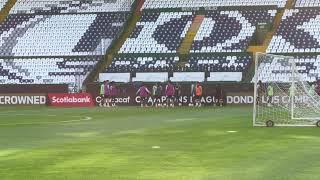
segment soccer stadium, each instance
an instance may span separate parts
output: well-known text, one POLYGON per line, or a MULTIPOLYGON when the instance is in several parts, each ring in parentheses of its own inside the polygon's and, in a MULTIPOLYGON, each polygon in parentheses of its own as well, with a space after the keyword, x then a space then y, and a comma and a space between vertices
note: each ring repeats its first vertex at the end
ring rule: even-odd
POLYGON ((0 180, 319 180, 320 162, 320 104, 320 0, 123 0, 0 0, 0 180))

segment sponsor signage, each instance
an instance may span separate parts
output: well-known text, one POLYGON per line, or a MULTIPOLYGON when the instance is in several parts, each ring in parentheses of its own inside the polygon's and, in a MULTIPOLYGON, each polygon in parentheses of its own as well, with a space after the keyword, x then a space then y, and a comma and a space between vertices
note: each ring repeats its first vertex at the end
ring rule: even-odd
POLYGON ((53 106, 72 107, 84 107, 93 106, 94 104, 91 94, 87 93, 78 93, 70 94, 66 93, 56 94, 50 94, 49 92, 48 97, 49 101, 49 105, 53 106))
MULTIPOLYGON (((126 97, 120 97, 114 98, 114 101, 116 105, 140 105, 141 101, 141 97, 139 96, 128 96, 126 97)), ((177 99, 176 100, 176 104, 179 104, 185 106, 190 105, 188 104, 194 101, 194 99, 190 96, 181 96, 177 99)), ((207 105, 213 105, 219 102, 213 97, 215 96, 205 96, 201 98, 201 103, 207 105)), ((100 96, 97 96, 95 99, 96 104, 98 105, 102 103, 103 103, 104 98, 100 96)), ((156 99, 149 97, 148 100, 148 104, 151 105, 155 104, 156 99)), ((166 98, 167 97, 163 96, 161 98, 161 103, 166 103, 166 98)))
POLYGON ((0 94, 0 106, 5 105, 46 105, 47 99, 45 94, 0 94))
MULTIPOLYGON (((294 100, 295 103, 305 103, 311 100, 309 98, 308 96, 294 96, 294 98, 292 99, 292 97, 288 96, 278 96, 276 95, 272 97, 263 96, 259 98, 260 103, 265 104, 266 104, 269 102, 273 104, 287 104, 291 103, 292 100, 294 100), (271 98, 270 102, 269 99, 269 98, 271 98)), ((254 99, 253 92, 251 93, 245 92, 239 93, 230 93, 226 95, 226 99, 225 100, 226 104, 237 104, 241 105, 248 104, 252 104, 254 103, 254 99)))
POLYGON ((227 93, 225 97, 225 104, 240 104, 244 105, 245 104, 253 104, 254 102, 254 100, 253 91, 251 92, 237 92, 227 93))

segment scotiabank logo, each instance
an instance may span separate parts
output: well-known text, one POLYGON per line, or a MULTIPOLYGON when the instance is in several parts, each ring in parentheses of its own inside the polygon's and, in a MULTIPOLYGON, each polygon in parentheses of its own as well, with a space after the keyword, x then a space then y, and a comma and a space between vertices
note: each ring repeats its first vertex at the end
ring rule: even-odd
POLYGON ((48 94, 49 100, 49 104, 52 106, 59 106, 76 107, 83 107, 92 106, 94 105, 93 100, 91 94, 85 93, 76 93, 74 94, 48 94))
POLYGON ((89 103, 91 102, 91 98, 89 97, 80 98, 70 97, 65 97, 61 98, 54 96, 52 98, 52 103, 89 103))
POLYGON ((6 95, 0 95, 0 105, 45 105, 46 103, 46 96, 44 95, 19 95, 10 94, 6 95))

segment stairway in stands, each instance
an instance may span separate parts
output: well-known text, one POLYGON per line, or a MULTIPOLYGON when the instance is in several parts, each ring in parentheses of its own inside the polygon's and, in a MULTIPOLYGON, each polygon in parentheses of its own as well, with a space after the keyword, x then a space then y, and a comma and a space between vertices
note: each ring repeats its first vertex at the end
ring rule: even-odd
POLYGON ((277 30, 279 27, 281 23, 281 22, 285 9, 290 9, 294 8, 294 0, 288 0, 284 9, 278 10, 278 11, 275 17, 273 25, 271 31, 269 31, 266 35, 265 39, 262 45, 260 46, 249 46, 247 50, 247 52, 252 52, 254 55, 256 52, 260 52, 265 53, 271 41, 273 36, 275 35, 277 30))
POLYGON ((99 62, 98 62, 93 71, 90 72, 90 73, 85 80, 83 84, 84 85, 89 84, 87 83, 93 82, 97 80, 99 76, 99 73, 104 71, 112 62, 113 56, 118 53, 121 47, 129 36, 136 26, 137 22, 139 21, 141 17, 141 13, 140 9, 141 9, 143 5, 145 0, 137 0, 133 6, 132 8, 133 10, 130 15, 130 16, 127 21, 127 23, 124 27, 124 31, 120 34, 118 38, 115 38, 109 49, 108 49, 104 58, 104 59, 99 62))
MULTIPOLYGON (((281 22, 285 9, 290 9, 294 8, 294 1, 296 0, 288 0, 286 4, 284 9, 278 10, 277 14, 276 14, 272 28, 266 35, 265 39, 262 45, 260 46, 249 46, 247 50, 247 52, 249 52, 253 54, 253 62, 257 61, 256 60, 255 54, 258 52, 265 53, 272 39, 272 38, 276 33, 281 23, 281 22)), ((243 82, 249 82, 251 81, 254 74, 254 67, 255 63, 252 63, 248 69, 250 69, 242 76, 244 77, 243 82)))
POLYGON ((18 0, 8 0, 4 7, 1 9, 0 14, 0 22, 4 21, 5 19, 8 15, 11 9, 15 4, 17 1, 18 0))
POLYGON ((186 36, 181 44, 181 45, 178 50, 180 56, 180 60, 181 62, 185 62, 187 58, 186 58, 189 53, 193 43, 195 37, 205 17, 204 15, 197 15, 194 19, 186 35, 186 36))

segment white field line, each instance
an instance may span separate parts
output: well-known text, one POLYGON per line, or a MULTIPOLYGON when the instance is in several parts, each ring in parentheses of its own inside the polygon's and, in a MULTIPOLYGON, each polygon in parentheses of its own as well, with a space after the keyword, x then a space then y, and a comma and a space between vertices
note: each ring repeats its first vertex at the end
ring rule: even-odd
POLYGON ((197 118, 182 118, 184 119, 179 119, 167 120, 167 122, 181 122, 190 121, 197 120, 197 118))
MULTIPOLYGON (((22 115, 20 114, 28 115, 32 115, 32 113, 39 113, 39 110, 33 110, 25 109, 27 110, 11 111, 0 111, 0 116, 14 116, 15 114, 16 113, 22 115)), ((51 112, 55 112, 59 111, 58 107, 57 109, 45 109, 45 111, 51 112)), ((40 111, 43 110, 42 108, 40 111)))
POLYGON ((78 117, 81 119, 73 120, 58 121, 54 122, 42 122, 26 123, 14 123, 0 124, 0 126, 9 126, 24 125, 39 125, 54 124, 62 124, 76 122, 81 122, 88 121, 92 120, 92 117, 82 117, 84 118, 78 117))

